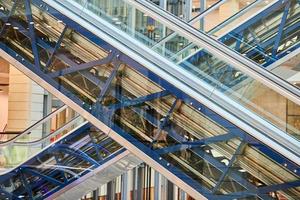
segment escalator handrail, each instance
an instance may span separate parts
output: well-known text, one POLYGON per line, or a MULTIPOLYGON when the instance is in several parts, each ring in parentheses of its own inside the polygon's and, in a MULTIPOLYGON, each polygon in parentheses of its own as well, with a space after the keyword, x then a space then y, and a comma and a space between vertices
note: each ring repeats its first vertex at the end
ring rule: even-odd
POLYGON ((59 142, 65 139, 65 138, 75 131, 88 124, 88 122, 86 121, 84 122, 80 125, 78 126, 74 129, 70 131, 66 134, 61 137, 61 138, 57 140, 52 143, 48 144, 46 147, 35 153, 29 157, 24 161, 16 166, 0 172, 0 178, 1 176, 1 175, 5 175, 15 170, 16 169, 17 169, 23 165, 29 160, 33 158, 50 147, 56 144, 57 143, 61 143, 59 142))
MULTIPOLYGON (((39 121, 32 125, 28 128, 22 132, 18 132, 20 133, 16 136, 6 141, 2 142, 0 142, 0 147, 6 146, 11 144, 17 140, 21 137, 29 134, 36 128, 38 127, 45 122, 52 118, 58 113, 62 112, 64 110, 68 107, 67 105, 63 105, 43 118, 39 120, 39 121)), ((6 134, 6 132, 3 133, 6 134)), ((2 133, 1 134, 2 136, 2 133)))
MULTIPOLYGON (((300 155, 298 147, 299 142, 273 125, 259 118, 252 113, 242 108, 231 100, 218 93, 213 96, 221 98, 213 103, 207 95, 212 93, 208 85, 202 81, 191 79, 188 73, 175 67, 173 63, 162 57, 154 51, 147 51, 142 44, 138 44, 134 39, 130 37, 125 33, 120 32, 118 28, 112 26, 107 22, 90 12, 81 16, 76 13, 78 8, 74 5, 66 1, 53 1, 45 0, 45 2, 50 4, 55 7, 58 11, 62 12, 68 17, 90 30, 99 37, 118 47, 120 51, 126 52, 126 54, 141 63, 151 71, 163 77, 175 86, 186 92, 189 95, 226 119, 232 122, 237 126, 244 130, 254 137, 266 144, 292 161, 298 164, 300 163, 299 156, 300 155), (186 81, 179 80, 182 76, 186 81), (163 65, 166 69, 159 67, 163 65), (224 102, 219 104, 219 101, 224 102), (222 106, 225 102, 225 107, 222 106), (286 145, 287 142, 291 145, 286 145)), ((87 116, 88 120, 96 125, 102 126, 104 125, 93 117, 87 116)), ((83 109, 82 111, 77 104, 73 104, 75 110, 86 113, 83 109)), ((48 84, 43 84, 44 87, 50 90, 51 88, 48 84)), ((62 99, 64 97, 56 92, 56 95, 60 95, 62 99)), ((71 103, 69 99, 64 102, 69 102, 71 106, 71 103)), ((38 76, 34 76, 37 80, 38 76)), ((23 65, 17 65, 21 67, 23 65)))
MULTIPOLYGON (((212 29, 207 32, 210 35, 212 35, 230 23, 241 15, 247 12, 254 7, 254 6, 264 0, 258 0, 241 10, 237 13, 225 21, 222 22, 212 29)), ((221 38, 235 29, 240 26, 244 23, 249 20, 252 20, 250 19, 258 14, 256 13, 254 13, 254 14, 245 20, 242 21, 242 22, 231 28, 226 32, 218 37, 217 39, 219 39, 221 38)), ((180 53, 185 51, 186 49, 190 48, 195 45, 193 43, 189 43, 189 44, 172 56, 171 58, 176 58, 180 53)), ((275 0, 273 3, 269 5, 258 11, 259 13, 262 12, 267 9, 271 6, 277 2, 275 0)), ((202 50, 200 48, 192 54, 188 56, 183 60, 185 60, 191 57, 195 54, 202 50)), ((181 60, 179 63, 182 62, 181 60)))
MULTIPOLYGON (((190 20, 187 22, 192 25, 199 20, 200 20, 210 13, 211 12, 218 8, 228 0, 221 0, 219 1, 207 9, 200 13, 196 16, 190 20)), ((158 47, 162 44, 163 44, 167 41, 171 39, 178 34, 175 32, 174 32, 169 35, 165 37, 159 41, 154 45, 150 48, 154 49, 158 47)), ((263 1, 261 0, 256 0, 259 1, 263 1)))
POLYGON ((175 31, 191 41, 204 48, 208 51, 215 56, 245 73, 277 92, 286 97, 300 106, 300 90, 293 85, 268 71, 257 64, 251 60, 241 55, 237 52, 229 48, 229 47, 208 35, 196 29, 190 25, 164 10, 151 2, 143 0, 124 0, 127 2, 139 10, 140 10, 168 27, 170 27, 175 31))
POLYGON ((54 131, 55 132, 50 133, 47 135, 39 139, 33 141, 25 142, 27 141, 21 142, 17 142, 16 140, 13 144, 12 142, 13 145, 22 146, 32 146, 40 144, 44 142, 48 139, 56 136, 73 125, 82 117, 79 115, 72 119, 61 127, 54 131))

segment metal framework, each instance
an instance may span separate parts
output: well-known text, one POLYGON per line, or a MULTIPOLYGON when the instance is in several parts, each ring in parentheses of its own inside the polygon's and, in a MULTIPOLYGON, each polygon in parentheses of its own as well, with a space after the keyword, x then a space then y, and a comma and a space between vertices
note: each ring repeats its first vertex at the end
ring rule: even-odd
MULTIPOLYGON (((276 163, 295 175, 300 176, 299 167, 285 158, 277 152, 250 136, 242 130, 193 99, 180 90, 127 56, 111 45, 100 39, 84 28, 40 0, 25 0, 25 7, 27 15, 27 23, 32 25, 27 29, 20 23, 0 11, 0 18, 8 21, 16 28, 16 32, 30 39, 34 64, 21 53, 7 45, 2 39, 0 43, 0 48, 4 50, 11 56, 42 78, 70 99, 88 111, 92 115, 132 143, 144 151, 146 155, 150 156, 172 173, 181 178, 188 184, 209 199, 226 199, 236 195, 254 196, 266 199, 271 199, 267 193, 300 186, 299 181, 257 187, 244 176, 251 175, 245 172, 232 171, 231 167, 237 162, 245 147, 254 148, 261 153, 266 155, 276 163), (219 124, 228 130, 227 134, 203 138, 195 141, 190 141, 179 132, 176 124, 169 120, 175 112, 178 101, 191 107, 207 118, 219 124), (66 32, 66 27, 80 34, 109 53, 107 57, 100 60, 93 61, 78 65, 72 60, 58 51, 60 47, 66 32), (129 68, 134 70, 161 88, 161 91, 134 98, 129 98, 121 90, 114 90, 110 88, 122 64, 129 68), (201 184, 188 175, 175 164, 170 163, 166 155, 180 151, 188 151, 202 159, 210 172, 207 176, 214 178, 221 173, 212 190, 201 184), (159 129, 153 139, 148 139, 150 146, 139 140, 118 124, 114 123, 115 111, 126 108, 137 114, 145 121, 159 129), (36 35, 33 23, 32 11, 29 7, 34 5, 57 20, 63 21, 66 25, 54 47, 44 41, 36 35), (76 72, 100 90, 94 101, 88 101, 75 95, 72 90, 61 85, 56 79, 65 77, 76 72), (172 95, 175 99, 169 110, 160 118, 155 117, 142 109, 139 105, 144 105, 154 100, 164 102, 163 98, 172 95), (239 139, 240 143, 229 160, 226 156, 221 159, 213 153, 213 148, 209 145, 221 142, 228 142, 234 139, 239 139), (226 177, 230 177, 236 184, 243 188, 243 192, 232 192, 223 196, 216 193, 226 177), (89 71, 93 67, 107 64, 111 64, 113 69, 105 81, 99 79, 89 71), (169 138, 176 142, 177 144, 159 149, 155 149, 152 144, 156 143, 161 131, 167 132, 169 138), (49 68, 53 62, 54 58, 68 64, 67 68, 52 72, 49 68), (38 47, 50 54, 46 63, 46 67, 42 67, 39 55, 38 47), (106 95, 114 97, 118 102, 107 106, 104 102, 106 95), (228 165, 221 161, 228 160, 228 165)), ((26 195, 29 199, 39 195, 37 190, 41 190, 42 195, 38 198, 44 198, 73 181, 75 176, 65 171, 63 172, 57 168, 45 172, 27 167, 36 162, 31 160, 12 174, 8 174, 0 178, 0 182, 4 185, 5 181, 15 182, 14 177, 21 176, 22 184, 21 192, 6 191, 5 186, 1 189, 6 198, 19 199, 19 195, 26 195), (38 187, 46 182, 55 186, 50 192, 38 187), (56 177, 60 178, 64 181, 57 181, 56 177), (39 181, 30 182, 35 179, 39 181)), ((55 154, 54 160, 69 167, 73 167, 78 159, 90 164, 90 168, 77 176, 87 173, 104 161, 99 153, 109 139, 105 140, 103 144, 97 144, 90 138, 88 145, 81 148, 93 148, 93 155, 82 150, 76 149, 76 145, 72 146, 67 145, 69 140, 74 139, 77 134, 74 133, 41 154, 37 158, 49 154, 55 154), (60 159, 63 155, 64 159, 60 159)), ((78 134, 85 134, 90 137, 88 133, 83 133, 87 127, 77 130, 78 134)), ((5 30, 2 36, 5 39, 5 30)))
MULTIPOLYGON (((251 59, 264 67, 268 67, 275 62, 299 48, 300 43, 299 30, 300 23, 299 22, 299 1, 288 0, 286 1, 278 1, 263 11, 223 36, 218 40, 251 59), (276 21, 271 24, 267 22, 274 18, 274 13, 279 13, 276 21)), ((211 62, 206 61, 207 63, 206 67, 215 70, 211 75, 217 80, 222 80, 223 84, 229 87, 232 87, 246 79, 242 73, 238 74, 236 70, 229 66, 223 65, 217 69, 211 65, 218 65, 211 58, 211 62)), ((197 66, 204 62, 200 60, 205 56, 210 57, 206 52, 200 50, 191 55, 181 63, 184 66, 191 63, 197 66)), ((209 32, 214 32, 214 29, 213 30, 209 32)))
POLYGON ((102 133, 97 131, 98 136, 103 138, 102 140, 95 142, 95 140, 91 139, 91 124, 86 124, 75 131, 61 141, 55 143, 50 147, 25 163, 13 171, 0 177, 1 187, 0 199, 4 199, 8 198, 13 200, 18 199, 43 199, 60 190, 78 179, 126 150, 120 146, 102 133), (95 154, 99 154, 106 155, 103 157, 95 157, 95 154))

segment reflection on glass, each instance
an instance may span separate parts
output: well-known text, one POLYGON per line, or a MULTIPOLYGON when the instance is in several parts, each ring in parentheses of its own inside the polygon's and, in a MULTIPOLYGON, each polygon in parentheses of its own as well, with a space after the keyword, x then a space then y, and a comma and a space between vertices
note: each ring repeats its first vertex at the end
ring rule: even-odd
MULTIPOLYGON (((198 184, 203 184, 209 191, 213 191, 217 194, 221 193, 234 192, 233 187, 225 186, 221 183, 233 182, 238 190, 242 190, 244 182, 253 186, 259 186, 252 181, 256 179, 258 183, 263 183, 267 186, 277 183, 292 181, 300 178, 297 174, 280 165, 256 148, 260 143, 255 146, 247 143, 241 150, 240 147, 244 140, 242 131, 207 108, 201 105, 196 105, 187 97, 172 93, 164 88, 159 79, 141 66, 132 65, 124 62, 124 57, 117 56, 106 43, 96 43, 84 36, 85 29, 75 31, 68 27, 62 37, 61 43, 55 51, 54 47, 39 40, 38 46, 50 52, 54 52, 52 61, 44 60, 50 63, 49 67, 41 66, 41 70, 55 81, 59 89, 75 101, 111 129, 129 141, 161 156, 161 160, 167 162, 167 166, 171 166, 183 173, 198 184), (221 141, 210 142, 209 138, 219 136, 227 137, 221 141), (248 172, 239 179, 233 174, 235 170, 239 172, 248 172), (275 172, 280 169, 279 175, 275 172), (229 167, 233 171, 228 171, 229 167)), ((212 87, 253 110, 272 121, 272 115, 268 115, 254 100, 256 95, 271 91, 248 77, 244 77, 241 73, 204 50, 199 60, 178 66, 188 70, 194 75, 200 78, 212 87), (247 84, 243 85, 235 84, 236 79, 247 80, 247 84), (228 71, 234 72, 235 78, 231 75, 228 71), (255 87, 263 90, 258 92, 255 87)), ((74 136, 73 141, 66 141, 60 148, 65 150, 66 146, 72 146, 72 150, 91 153, 89 157, 95 160, 108 155, 111 149, 118 149, 119 145, 115 145, 112 141, 105 143, 105 149, 99 154, 95 152, 89 142, 81 144, 81 137, 74 136)), ((20 36, 5 35, 4 42, 19 55, 27 55, 26 60, 35 57, 29 46, 18 48, 26 36, 27 31, 22 32, 14 31, 20 36)), ((75 174, 84 172, 92 166, 91 161, 83 161, 73 157, 69 155, 54 154, 59 158, 54 164, 66 157, 70 162, 67 167, 76 166, 75 174)), ((114 21, 110 10, 102 9, 109 16, 99 15, 110 22, 114 21)), ((104 141, 92 132, 89 138, 97 141, 104 141)), ((50 13, 43 15, 57 21, 50 13)), ((34 13, 34 19, 41 15, 46 11, 40 13, 34 13)), ((295 189, 293 195, 298 195, 299 191, 295 189)), ((40 26, 48 26, 45 24, 40 22, 40 26)), ((26 23, 21 17, 19 21, 26 23)), ((50 27, 49 34, 53 31, 50 27)), ((47 157, 41 159, 47 161, 47 157)), ((283 191, 282 195, 287 195, 283 191)))

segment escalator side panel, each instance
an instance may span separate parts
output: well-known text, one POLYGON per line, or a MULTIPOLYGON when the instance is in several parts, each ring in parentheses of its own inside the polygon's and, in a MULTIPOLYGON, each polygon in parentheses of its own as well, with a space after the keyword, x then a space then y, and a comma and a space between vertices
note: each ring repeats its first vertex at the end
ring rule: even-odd
MULTIPOLYGON (((80 25, 65 17, 52 8, 48 7, 40 1, 36 0, 34 2, 38 6, 42 5, 43 12, 48 12, 55 17, 63 22, 86 38, 90 38, 92 42, 108 52, 118 52, 117 61, 127 65, 125 67, 132 68, 149 79, 154 83, 158 89, 164 90, 173 95, 175 99, 179 99, 183 101, 184 106, 189 106, 195 110, 197 115, 200 113, 209 119, 215 121, 228 129, 228 135, 232 135, 232 138, 238 138, 250 146, 267 148, 262 152, 273 159, 280 165, 287 163, 289 168, 298 176, 298 166, 285 159, 273 150, 263 145, 258 141, 248 135, 243 131, 210 110, 203 105, 188 96, 182 91, 169 84, 169 83, 148 70, 141 65, 105 42, 101 40, 87 30, 83 29, 80 25)), ((36 66, 29 62, 7 46, 1 42, 0 47, 17 60, 42 78, 78 105, 95 117, 99 119, 119 135, 129 141, 132 145, 141 150, 148 156, 150 156, 153 160, 166 168, 170 172, 180 178, 208 198, 211 197, 215 197, 213 194, 200 184, 185 173, 175 164, 170 164, 169 161, 172 160, 158 153, 146 143, 143 143, 127 131, 118 125, 113 123, 111 119, 114 113, 110 113, 106 107, 98 104, 88 104, 93 102, 87 101, 73 94, 69 89, 65 88, 58 82, 54 81, 50 75, 45 73, 36 66), (94 112, 96 111, 103 111, 101 112, 94 112)), ((88 80, 95 85, 99 86, 101 81, 91 74, 90 72, 86 73, 80 72, 80 76, 88 80)), ((175 140, 180 144, 186 142, 181 135, 171 128, 169 131, 170 137, 175 140)), ((207 155, 202 158, 211 165, 220 166, 225 166, 214 158, 209 160, 207 155), (214 165, 216 161, 219 165, 214 165)), ((125 102, 134 105, 129 99, 121 94, 117 94, 113 95, 115 99, 122 102, 122 98, 126 98, 125 102)), ((143 116, 144 119, 149 122, 154 121, 154 123, 159 124, 160 119, 155 118, 151 119, 147 116, 143 116)), ((241 184, 248 181, 238 175, 234 179, 241 184)), ((50 49, 41 40, 37 45, 45 49, 50 49)), ((72 60, 67 58, 60 58, 62 62, 72 64, 72 60)), ((140 102, 144 103, 149 100, 149 95, 145 96, 141 95, 139 101, 142 97, 145 99, 140 102)), ((137 107, 132 109, 132 113, 140 113, 141 108, 137 107)), ((171 108, 168 115, 167 111, 166 118, 173 113, 171 108)), ((208 144, 200 140, 198 146, 201 144, 206 145, 208 144)), ((102 82, 102 87, 106 90, 105 86, 107 82, 102 82)), ((160 95, 156 99, 164 99, 160 95)), ((70 66, 77 66, 74 63, 70 66)), ((91 98, 94 96, 91 93, 91 98)), ((22 30, 25 32, 26 35, 26 30, 22 30)), ((227 141, 225 138, 223 141, 227 141)))

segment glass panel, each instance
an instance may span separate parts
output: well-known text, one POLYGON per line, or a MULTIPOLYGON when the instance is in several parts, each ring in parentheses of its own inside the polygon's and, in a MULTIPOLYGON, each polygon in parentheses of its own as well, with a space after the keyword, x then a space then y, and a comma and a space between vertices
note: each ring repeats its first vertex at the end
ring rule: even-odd
MULTIPOLYGON (((127 141, 146 149, 145 153, 152 151, 161 156, 161 160, 174 169, 185 174, 188 178, 202 184, 209 190, 213 190, 228 167, 249 172, 249 174, 266 184, 271 180, 275 183, 299 179, 299 175, 283 167, 264 154, 255 146, 247 146, 235 155, 239 147, 245 138, 241 138, 244 134, 241 130, 204 106, 195 104, 183 93, 172 88, 172 92, 180 94, 171 94, 164 86, 168 87, 167 83, 152 74, 143 67, 132 62, 125 63, 122 59, 111 60, 100 66, 96 65, 91 65, 85 69, 72 71, 83 63, 88 65, 95 60, 107 58, 110 53, 105 43, 96 44, 83 36, 84 30, 73 30, 69 27, 58 50, 54 55, 53 61, 47 71, 41 67, 43 73, 47 73, 48 78, 53 78, 51 83, 81 106, 122 137, 126 137, 127 141), (210 137, 223 136, 219 141, 209 142, 210 137), (233 168, 229 166, 231 159, 238 157, 238 161, 234 161, 233 168), (278 178, 276 171, 285 176, 278 178)), ((225 76, 222 70, 233 70, 239 79, 244 77, 237 71, 205 51, 203 62, 195 63, 197 67, 187 64, 193 74, 202 79, 213 88, 225 94, 229 97, 248 106, 253 106, 248 102, 232 94, 243 94, 246 100, 254 98, 252 93, 242 93, 246 85, 241 88, 233 84, 236 79, 231 79, 229 75, 225 76), (223 69, 211 70, 206 63, 211 63, 223 69), (228 88, 236 92, 231 94, 228 88)), ((75 173, 83 173, 92 166, 88 161, 81 161, 68 153, 60 156, 69 156, 67 167, 76 165, 75 173)), ((66 142, 76 150, 80 149, 86 152, 94 152, 92 145, 80 142, 81 138, 74 135, 73 142, 66 142)), ((244 182, 254 185, 247 176, 237 181, 230 171, 225 181, 235 181, 234 185, 240 185, 244 182)), ((18 37, 5 36, 5 42, 11 46, 20 43, 18 37)), ((108 155, 110 148, 117 149, 114 145, 110 146, 111 141, 102 145, 105 149, 100 155, 104 157, 108 155)), ((22 52, 32 56, 32 52, 24 48, 12 48, 17 52, 22 52)), ((233 192, 233 188, 225 188, 221 193, 233 192)), ((101 141, 96 135, 91 134, 93 139, 101 141)), ((91 153, 92 158, 96 159, 99 155, 91 153)), ((253 81, 250 86, 255 86, 257 82, 253 81)), ((44 157, 39 160, 46 160, 50 157, 44 157)), ((50 186, 46 191, 53 190, 50 186)), ((38 43, 41 48, 47 48, 38 43)), ((55 166, 57 161, 53 160, 55 166)), ((257 83, 260 88, 264 88, 257 83)), ((297 189, 294 194, 298 193, 297 189)))
MULTIPOLYGON (((287 99, 273 90, 250 77, 216 57, 207 51, 201 48, 201 50, 197 56, 193 56, 181 63, 177 63, 177 67, 184 69, 196 78, 200 79, 208 84, 206 88, 210 88, 212 94, 220 93, 220 92, 230 99, 255 113, 260 117, 271 123, 279 128, 286 133, 287 122, 285 117, 280 113, 273 109, 273 106, 269 106, 267 103, 263 104, 259 102, 260 96, 264 93, 272 94, 274 96, 280 99, 280 102, 276 102, 276 106, 285 109, 285 105, 280 103, 281 102, 287 101, 287 99)), ((102 14, 99 17, 111 23, 112 25, 121 30, 125 27, 127 27, 126 31, 131 30, 134 34, 132 36, 139 40, 138 33, 131 27, 126 24, 121 22, 117 24, 113 23, 113 17, 108 10, 102 10, 102 14)), ((88 5, 92 6, 93 2, 87 2, 86 8, 76 3, 72 3, 83 11, 90 9, 88 5)), ((184 45, 190 43, 186 38, 179 36, 183 39, 177 39, 171 40, 184 45)), ((165 46, 156 49, 161 55, 164 51, 173 54, 167 50, 165 46)), ((124 1, 120 0, 120 4, 126 4, 126 8, 131 8, 131 6, 124 1)), ((289 123, 288 126, 296 130, 298 128, 289 123)), ((140 41, 149 46, 149 43, 140 40, 140 41)), ((297 2, 290 5, 296 6, 297 2)), ((169 58, 171 56, 165 56, 169 58)), ((280 8, 278 12, 280 12, 280 8)))
POLYGON ((70 132, 84 122, 82 118, 75 114, 73 110, 69 109, 64 109, 44 122, 35 124, 23 132, 15 133, 5 133, 1 134, 1 145, 0 149, 1 155, 1 174, 8 170, 17 166, 28 159, 30 157, 41 151, 41 150, 70 132))
MULTIPOLYGON (((85 128, 85 130, 72 136, 68 136, 63 142, 51 146, 49 150, 39 154, 38 156, 32 159, 30 165, 24 164, 21 171, 17 170, 8 174, 1 183, 1 190, 9 193, 20 198, 30 198, 30 194, 34 198, 43 197, 47 196, 63 186, 54 182, 63 183, 67 181, 70 183, 75 180, 94 169, 94 168, 98 166, 91 162, 92 159, 96 162, 105 162, 105 159, 110 157, 116 152, 121 149, 121 146, 110 139, 98 130, 92 127, 93 128, 85 128), (94 144, 100 147, 98 152, 93 145, 94 144), (32 190, 32 195, 28 191, 28 186, 30 186, 30 190, 32 190), (92 137, 87 137, 92 134, 92 137)), ((8 196, 4 193, 0 194, 4 196, 8 196)))

